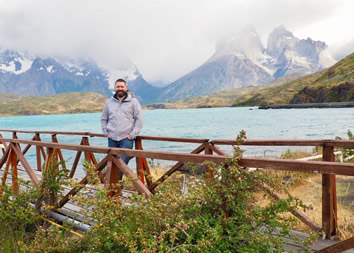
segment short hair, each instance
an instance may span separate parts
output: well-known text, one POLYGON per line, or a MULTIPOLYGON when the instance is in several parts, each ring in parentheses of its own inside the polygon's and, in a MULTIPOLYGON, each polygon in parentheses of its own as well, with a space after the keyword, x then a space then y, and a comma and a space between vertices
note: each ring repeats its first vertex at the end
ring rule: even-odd
POLYGON ((123 82, 127 87, 127 82, 123 79, 118 79, 115 81, 115 85, 117 82, 123 82))

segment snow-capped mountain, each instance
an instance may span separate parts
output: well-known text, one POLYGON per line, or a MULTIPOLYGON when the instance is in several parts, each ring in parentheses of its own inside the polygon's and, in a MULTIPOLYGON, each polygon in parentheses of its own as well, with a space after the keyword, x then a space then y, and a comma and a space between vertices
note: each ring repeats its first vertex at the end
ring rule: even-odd
POLYGON ((0 92, 5 93, 9 93, 21 95, 30 95, 35 96, 52 95, 69 92, 96 92, 109 97, 112 96, 114 83, 117 78, 125 78, 128 82, 133 82, 141 75, 136 67, 132 64, 123 69, 117 69, 98 66, 96 62, 91 59, 65 58, 55 58, 35 56, 27 53, 22 53, 3 49, 0 53, 0 92))
POLYGON ((249 86, 257 86, 268 83, 279 77, 295 73, 312 73, 331 66, 336 62, 330 55, 326 43, 319 41, 315 41, 309 38, 305 40, 296 38, 293 34, 281 26, 274 29, 269 37, 267 48, 264 47, 257 32, 252 28, 247 28, 235 35, 220 41, 217 43, 215 53, 204 63, 201 66, 164 88, 158 100, 163 101, 170 101, 183 98, 209 94, 218 91, 249 86))
POLYGON ((108 87, 107 76, 93 61, 73 59, 64 59, 46 58, 8 50, 5 50, 0 53, 0 92, 5 93, 10 93, 22 95, 30 95, 34 96, 53 95, 68 92, 85 92, 90 91, 100 93, 107 96, 112 95, 108 87))

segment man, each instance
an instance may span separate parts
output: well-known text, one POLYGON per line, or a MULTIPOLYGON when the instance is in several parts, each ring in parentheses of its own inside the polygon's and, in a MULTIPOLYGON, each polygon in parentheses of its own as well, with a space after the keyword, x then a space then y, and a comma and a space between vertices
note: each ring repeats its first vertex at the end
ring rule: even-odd
MULTIPOLYGON (((123 79, 118 79, 114 86, 115 92, 114 96, 107 101, 104 107, 101 118, 101 125, 103 133, 108 139, 108 147, 127 148, 132 149, 133 147, 134 140, 141 130, 143 125, 143 121, 141 107, 138 101, 132 93, 128 92, 127 82, 123 79)), ((121 158, 127 165, 131 157, 127 156, 121 156, 121 158)), ((123 174, 120 170, 120 180, 122 180, 123 174)))

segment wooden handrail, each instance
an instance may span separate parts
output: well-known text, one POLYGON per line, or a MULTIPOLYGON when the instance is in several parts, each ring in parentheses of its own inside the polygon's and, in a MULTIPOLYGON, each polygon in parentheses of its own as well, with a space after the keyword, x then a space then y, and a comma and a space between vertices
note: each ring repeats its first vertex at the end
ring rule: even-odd
MULTIPOLYGON (((39 183, 24 156, 27 150, 32 146, 36 147, 38 168, 41 162, 40 153, 42 153, 45 160, 44 146, 49 150, 59 150, 64 149, 77 151, 77 153, 74 164, 78 164, 81 152, 85 152, 85 157, 90 159, 93 164, 97 164, 93 153, 106 154, 105 162, 99 164, 98 169, 99 173, 107 164, 108 171, 114 171, 114 175, 106 174, 101 174, 100 179, 105 178, 107 184, 116 181, 119 170, 122 170, 124 174, 130 174, 130 170, 126 167, 118 160, 121 155, 137 157, 137 170, 140 175, 140 181, 133 182, 141 193, 144 193, 146 197, 150 196, 158 185, 182 166, 186 162, 190 162, 201 163, 205 161, 211 161, 217 163, 224 163, 229 157, 220 149, 215 145, 238 145, 236 140, 214 139, 216 140, 149 136, 137 136, 137 143, 140 143, 136 149, 127 149, 104 147, 90 146, 87 137, 104 137, 103 134, 87 132, 38 131, 0 129, 0 132, 12 132, 12 138, 3 138, 0 133, 0 144, 3 144, 6 149, 0 159, 0 168, 6 163, 7 170, 11 163, 15 170, 19 159, 34 182, 39 183), (157 141, 163 141, 187 143, 197 143, 201 145, 190 153, 143 150, 142 144, 142 140, 157 141), (164 174, 165 175, 155 182, 147 180, 148 186, 144 187, 144 175, 149 174, 149 169, 145 158, 175 161, 179 162, 164 174), (63 135, 73 135, 82 136, 82 141, 80 145, 58 143, 55 137, 51 142, 42 142, 40 138, 40 134, 63 135), (17 133, 21 133, 36 134, 31 140, 18 139, 17 133), (19 144, 25 144, 27 145, 22 151, 19 144), (206 154, 199 154, 204 151, 206 154)), ((354 164, 334 162, 334 147, 343 147, 354 148, 354 140, 309 140, 305 139, 301 140, 287 139, 279 140, 270 139, 266 140, 247 140, 241 145, 250 146, 319 146, 323 147, 323 161, 306 161, 282 159, 256 158, 241 158, 238 162, 240 166, 258 168, 304 172, 318 173, 322 174, 322 226, 328 238, 336 234, 337 210, 335 176, 339 175, 354 176, 354 164)), ((62 204, 66 203, 69 199, 69 195, 62 200, 62 204)), ((73 168, 70 174, 74 174, 75 170, 73 168)), ((62 156, 58 153, 62 161, 62 156)), ((318 228, 314 224, 313 228, 318 228)))
POLYGON ((85 152, 89 152, 105 154, 111 152, 112 154, 138 157, 142 157, 156 159, 177 161, 186 162, 203 162, 207 160, 212 162, 219 163, 224 162, 226 158, 230 158, 230 156, 222 156, 206 155, 183 153, 173 152, 151 151, 129 149, 117 148, 106 147, 90 146, 70 144, 43 142, 37 141, 33 141, 17 139, 10 139, 0 138, 0 142, 5 142, 22 144, 26 144, 50 148, 62 149, 78 151, 85 152))
MULTIPOLYGON (((344 147, 354 147, 354 140, 305 140, 307 139, 301 140, 295 140, 291 139, 277 140, 269 139, 267 140, 247 140, 243 143, 240 145, 257 146, 322 146, 327 145, 325 146, 344 147)), ((212 140, 209 142, 215 145, 238 145, 236 141, 237 140, 218 139, 214 139, 216 140, 212 140)))

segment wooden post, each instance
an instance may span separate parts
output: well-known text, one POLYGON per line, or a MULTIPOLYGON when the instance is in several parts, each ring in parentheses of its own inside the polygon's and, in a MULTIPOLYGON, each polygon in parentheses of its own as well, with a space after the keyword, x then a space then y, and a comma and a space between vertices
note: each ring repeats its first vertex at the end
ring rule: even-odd
MULTIPOLYGON (((74 178, 73 177, 76 171, 77 166, 79 162, 82 152, 83 151, 77 151, 77 153, 74 160, 69 176, 70 178, 74 178)), ((84 141, 83 137, 80 143, 80 145, 83 145, 84 141)))
POLYGON ((107 170, 105 176, 105 184, 108 184, 111 188, 109 192, 108 193, 108 197, 112 197, 116 195, 120 194, 121 190, 117 183, 118 183, 119 179, 119 169, 115 163, 113 161, 113 156, 110 152, 108 155, 107 168, 107 170))
MULTIPOLYGON (((213 155, 213 151, 211 147, 212 144, 208 143, 210 142, 206 142, 205 145, 204 150, 205 148, 205 154, 212 155, 213 155)), ((206 170, 208 173, 210 178, 214 178, 214 173, 213 168, 210 168, 210 166, 206 166, 206 170)))
MULTIPOLYGON (((65 161, 62 154, 61 149, 56 149, 55 156, 56 161, 58 161, 58 158, 60 158, 60 163, 63 169, 66 169, 65 161)), ((55 143, 59 143, 57 138, 55 133, 54 135, 53 133, 52 138, 52 142, 55 143)))
MULTIPOLYGON (((11 153, 13 152, 11 148, 11 143, 7 151, 9 154, 7 158, 6 166, 4 172, 2 180, 2 184, 0 190, 0 198, 2 198, 3 194, 3 193, 5 186, 6 181, 9 168, 11 164, 11 153)), ((1 169, 1 165, 0 167, 1 169)))
MULTIPOLYGON (((144 184, 146 179, 146 182, 148 187, 152 185, 153 183, 151 176, 150 170, 147 161, 147 159, 143 157, 136 157, 136 166, 137 174, 140 179, 140 181, 144 184)), ((142 143, 142 141, 138 136, 135 141, 135 148, 138 150, 143 150, 142 143)), ((156 191, 152 190, 153 193, 156 193, 154 192, 156 191)))
POLYGON ((49 166, 54 166, 57 161, 55 155, 55 149, 50 147, 47 147, 47 153, 45 162, 44 166, 44 170, 47 170, 49 166))
POLYGON ((10 156, 12 168, 12 178, 13 192, 16 196, 19 192, 18 178, 17 165, 17 158, 16 154, 12 149, 10 155, 10 156))
MULTIPOLYGON (((91 152, 84 152, 85 158, 86 160, 92 164, 97 165, 97 162, 95 157, 93 153, 91 152)), ((88 137, 82 137, 82 145, 90 146, 88 137)))
MULTIPOLYGON (((37 169, 39 171, 41 171, 42 162, 41 161, 41 148, 38 146, 36 146, 36 153, 37 169)), ((36 133, 35 136, 35 141, 41 141, 39 133, 36 133)))
MULTIPOLYGON (((331 237, 336 235, 337 219, 337 211, 336 188, 336 178, 335 174, 322 174, 322 228, 325 232, 327 240, 331 238, 331 237)), ((333 146, 329 146, 323 145, 323 161, 335 162, 334 148, 333 146)))

